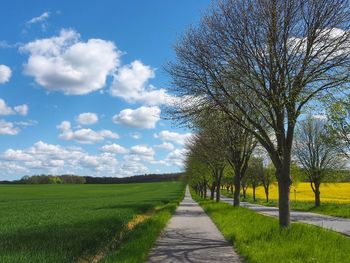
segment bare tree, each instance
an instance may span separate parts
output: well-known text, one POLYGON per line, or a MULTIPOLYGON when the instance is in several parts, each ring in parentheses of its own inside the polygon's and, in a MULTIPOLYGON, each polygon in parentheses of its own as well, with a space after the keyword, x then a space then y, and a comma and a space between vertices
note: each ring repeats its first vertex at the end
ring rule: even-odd
POLYGON ((168 69, 172 77, 175 93, 185 98, 196 97, 217 105, 234 121, 253 134, 268 153, 275 167, 279 190, 279 214, 280 226, 285 227, 290 224, 290 189, 292 181, 290 174, 291 157, 295 125, 303 109, 309 102, 338 87, 349 82, 349 4, 347 0, 222 0, 209 11, 198 27, 189 29, 180 42, 175 47, 177 61, 171 64, 168 69), (240 122, 242 115, 247 121, 240 122))
POLYGON ((325 121, 308 116, 307 119, 303 120, 297 127, 296 138, 293 152, 298 161, 303 168, 307 177, 308 177, 310 184, 315 196, 315 205, 316 207, 320 206, 320 186, 327 175, 344 166, 343 159, 339 154, 335 145, 329 143, 327 130, 325 128, 325 121))

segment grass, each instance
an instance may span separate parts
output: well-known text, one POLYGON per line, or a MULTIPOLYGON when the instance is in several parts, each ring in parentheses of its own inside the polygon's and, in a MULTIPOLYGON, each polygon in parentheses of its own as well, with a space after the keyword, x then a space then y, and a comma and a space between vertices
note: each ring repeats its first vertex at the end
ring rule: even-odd
POLYGON ((184 184, 179 182, 168 182, 164 183, 154 183, 119 185, 0 185, 0 262, 87 262, 97 255, 106 262, 143 262, 157 237, 174 211, 184 192, 184 184))
POLYGON ((201 199, 192 192, 194 198, 204 209, 218 227, 226 239, 230 241, 234 246, 236 250, 247 262, 253 263, 278 263, 282 262, 291 263, 330 263, 340 263, 349 262, 350 256, 350 238, 341 235, 315 226, 311 226, 298 223, 294 223, 287 229, 281 230, 278 224, 278 220, 273 218, 261 215, 242 207, 236 208, 231 205, 222 202, 218 203, 208 200, 201 199))

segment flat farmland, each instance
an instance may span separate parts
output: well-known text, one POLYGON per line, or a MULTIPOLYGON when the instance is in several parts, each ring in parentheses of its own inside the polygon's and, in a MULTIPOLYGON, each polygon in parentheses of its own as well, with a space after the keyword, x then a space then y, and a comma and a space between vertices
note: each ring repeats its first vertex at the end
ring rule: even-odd
POLYGON ((184 184, 180 182, 165 182, 161 183, 128 184, 122 185, 0 185, 0 262, 90 262, 94 261, 111 262, 123 262, 127 257, 129 262, 138 262, 147 256, 148 251, 171 215, 184 193, 184 184), (143 235, 139 235, 142 231, 143 235))

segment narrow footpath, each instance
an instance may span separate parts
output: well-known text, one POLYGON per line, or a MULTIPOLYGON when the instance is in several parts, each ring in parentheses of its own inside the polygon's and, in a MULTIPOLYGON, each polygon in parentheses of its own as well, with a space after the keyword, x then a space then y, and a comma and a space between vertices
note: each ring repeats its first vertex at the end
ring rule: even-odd
MULTIPOLYGON (((291 211, 291 220, 314 225, 335 231, 345 235, 350 236, 350 219, 317 214, 316 213, 297 211, 291 211)), ((278 217, 279 209, 275 207, 269 207, 261 205, 245 202, 241 202, 241 206, 248 208, 254 211, 265 215, 274 217, 278 217)), ((222 202, 223 201, 230 204, 234 204, 232 198, 222 197, 221 198, 222 202)))
POLYGON ((167 227, 156 243, 149 256, 148 263, 158 262, 167 263, 171 262, 212 263, 219 262, 226 263, 241 263, 239 256, 234 251, 232 245, 227 241, 224 238, 215 225, 201 207, 193 200, 187 186, 185 197, 177 209, 174 215, 171 219, 167 227))

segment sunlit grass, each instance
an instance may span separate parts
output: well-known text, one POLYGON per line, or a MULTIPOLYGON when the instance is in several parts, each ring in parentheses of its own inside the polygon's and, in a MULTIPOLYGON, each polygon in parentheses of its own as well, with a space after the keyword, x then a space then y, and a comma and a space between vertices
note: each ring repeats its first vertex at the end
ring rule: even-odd
POLYGON ((48 262, 53 263, 90 262, 97 254, 107 258, 113 258, 115 262, 141 262, 146 259, 148 252, 177 205, 184 193, 184 184, 179 182, 169 182, 165 183, 153 183, 118 185, 0 185, 0 262, 26 262, 48 262), (131 227, 130 223, 137 215, 148 214, 143 222, 138 222, 131 227), (117 261, 112 255, 119 254, 117 261), (130 249, 135 246, 138 249, 130 249))
POLYGON ((237 252, 245 258, 246 262, 263 263, 279 263, 283 262, 294 263, 340 263, 349 262, 350 256, 350 238, 341 235, 334 232, 317 227, 298 223, 293 223, 289 229, 280 230, 277 219, 261 215, 245 208, 240 207, 236 208, 231 205, 222 202, 218 203, 208 200, 201 199, 197 196, 193 195, 218 227, 226 239, 232 243, 237 252))

